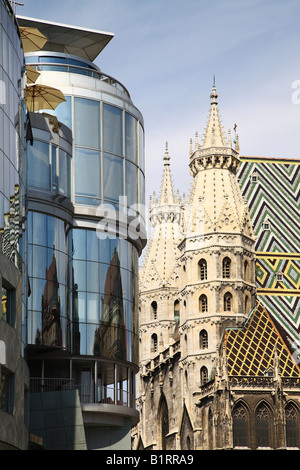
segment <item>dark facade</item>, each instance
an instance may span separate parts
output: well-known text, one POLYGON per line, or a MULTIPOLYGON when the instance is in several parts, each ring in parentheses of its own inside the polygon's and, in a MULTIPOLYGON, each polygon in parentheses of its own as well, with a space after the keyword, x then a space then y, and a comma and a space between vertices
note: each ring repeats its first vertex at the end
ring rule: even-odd
POLYGON ((0 60, 0 286, 2 299, 0 311, 0 450, 6 450, 27 449, 29 437, 28 428, 28 404, 29 374, 28 368, 23 358, 23 351, 21 331, 22 320, 25 315, 24 299, 22 294, 24 263, 20 255, 21 247, 23 242, 22 219, 25 189, 23 165, 26 161, 24 152, 25 140, 24 132, 25 114, 20 102, 24 67, 24 60, 19 30, 9 2, 2 0, 0 4, 0 41, 1 45, 0 60))

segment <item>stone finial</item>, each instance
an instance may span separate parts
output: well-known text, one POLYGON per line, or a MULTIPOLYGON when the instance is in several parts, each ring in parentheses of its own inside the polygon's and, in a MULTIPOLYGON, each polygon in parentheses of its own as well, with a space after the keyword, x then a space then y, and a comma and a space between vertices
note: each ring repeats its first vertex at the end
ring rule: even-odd
POLYGON ((202 147, 200 148, 204 149, 212 147, 225 147, 225 138, 224 133, 219 114, 219 111, 217 107, 217 100, 218 96, 215 85, 215 79, 214 81, 213 88, 210 96, 211 100, 211 106, 207 126, 204 134, 202 147))
POLYGON ((169 161, 170 161, 170 157, 168 151, 168 142, 166 141, 165 151, 164 158, 164 164, 165 166, 170 164, 169 161))

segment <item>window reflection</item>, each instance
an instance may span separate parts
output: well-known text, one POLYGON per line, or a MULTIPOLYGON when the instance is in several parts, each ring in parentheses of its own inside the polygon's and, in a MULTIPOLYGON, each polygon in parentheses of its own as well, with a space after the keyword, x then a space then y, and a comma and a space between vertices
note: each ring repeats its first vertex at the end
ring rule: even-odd
POLYGON ((77 145, 98 148, 96 149, 100 149, 100 104, 98 101, 81 98, 75 98, 74 111, 75 117, 74 121, 75 125, 75 144, 77 145))
POLYGON ((77 354, 88 354, 119 358, 126 360, 137 360, 138 342, 137 308, 138 298, 137 267, 138 255, 136 250, 127 240, 113 239, 99 240, 95 230, 74 229, 67 235, 63 221, 39 213, 30 213, 28 218, 29 226, 29 239, 35 242, 28 245, 28 273, 29 277, 28 316, 28 342, 37 345, 71 348, 70 339, 72 337, 72 353, 77 354))
POLYGON ((50 178, 49 155, 49 144, 39 141, 35 141, 34 146, 28 146, 28 184, 29 186, 47 190, 50 190, 50 178))
POLYGON ((28 343, 45 346, 70 348, 70 310, 68 279, 67 272, 68 258, 67 254, 68 250, 67 244, 66 227, 63 221, 44 214, 28 212, 28 240, 34 244, 28 244, 28 323, 27 327, 28 337, 28 343))
POLYGON ((125 137, 126 147, 125 151, 126 157, 127 158, 133 162, 137 164, 137 122, 135 118, 131 115, 127 113, 125 113, 125 137))
POLYGON ((127 241, 115 239, 99 240, 95 231, 89 230, 75 229, 73 234, 74 246, 74 257, 79 256, 78 260, 74 259, 72 271, 73 287, 73 353, 78 354, 88 354, 119 358, 126 360, 130 357, 136 356, 138 346, 137 333, 137 316, 136 312, 137 296, 137 276, 135 271, 136 267, 137 256, 135 248, 127 241))
POLYGON ((127 203, 128 207, 129 207, 138 203, 138 168, 134 165, 129 162, 126 162, 126 185, 127 203))
POLYGON ((118 155, 123 156, 123 114, 122 110, 114 106, 104 103, 103 108, 103 148, 104 150, 118 155))
MULTIPOLYGON (((100 156, 100 152, 92 150, 80 148, 76 148, 75 153, 75 191, 76 195, 88 196, 92 198, 93 197, 98 199, 98 205, 101 194, 101 175, 100 156)), ((85 203, 93 204, 95 202, 91 200, 85 203)))
POLYGON ((110 154, 103 154, 103 173, 104 195, 104 199, 111 200, 117 202, 119 201, 119 197, 124 195, 123 174, 123 159, 110 154))
POLYGON ((61 194, 69 198, 71 194, 71 158, 69 154, 56 146, 45 142, 39 141, 35 139, 33 146, 28 146, 28 186, 34 188, 50 191, 55 194, 59 192, 61 194))

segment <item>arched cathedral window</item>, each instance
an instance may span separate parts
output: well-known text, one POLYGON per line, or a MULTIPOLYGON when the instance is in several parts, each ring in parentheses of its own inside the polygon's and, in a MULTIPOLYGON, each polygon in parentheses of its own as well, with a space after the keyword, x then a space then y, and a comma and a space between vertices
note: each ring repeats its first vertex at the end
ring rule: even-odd
POLYGON ((233 441, 234 447, 248 447, 248 423, 249 417, 248 412, 245 406, 241 403, 236 405, 233 411, 233 441))
POLYGON ((206 280, 207 278, 207 264, 206 260, 202 259, 198 262, 198 264, 199 276, 200 280, 206 280))
POLYGON ((223 261, 223 278, 230 278, 231 272, 231 262, 230 258, 226 257, 223 261))
POLYGON ((177 325, 179 323, 180 319, 180 305, 179 300, 175 300, 174 305, 174 319, 177 325))
POLYGON ((203 294, 199 297, 199 311, 203 313, 208 311, 208 305, 207 296, 203 294))
POLYGON ((203 385, 207 383, 208 381, 208 371, 206 367, 204 365, 200 370, 200 384, 203 385))
POLYGON ((286 427, 286 443, 287 447, 291 447, 295 448, 298 447, 298 442, 299 438, 298 436, 299 432, 298 427, 298 415, 297 410, 293 404, 288 404, 285 409, 286 427))
POLYGON ((155 301, 154 300, 151 304, 151 313, 152 319, 155 319, 153 320, 157 319, 157 302, 155 301))
POLYGON ((167 445, 166 444, 166 437, 169 433, 169 420, 168 407, 166 399, 164 395, 162 395, 161 398, 158 413, 159 418, 159 422, 158 424, 160 429, 161 449, 162 450, 166 450, 167 445))
POLYGON ((256 439, 257 447, 270 447, 270 413, 269 409, 265 403, 262 403, 257 409, 255 414, 256 432, 256 439))
POLYGON ((200 333, 199 338, 200 345, 200 349, 207 349, 208 347, 208 335, 206 330, 202 330, 200 333))
POLYGON ((231 311, 232 309, 232 294, 228 292, 224 296, 224 311, 231 311))
POLYGON ((151 352, 157 352, 158 348, 158 341, 156 333, 155 335, 154 333, 151 337, 151 352))
POLYGON ((247 283, 249 280, 249 265, 248 261, 245 261, 244 264, 244 279, 247 283))

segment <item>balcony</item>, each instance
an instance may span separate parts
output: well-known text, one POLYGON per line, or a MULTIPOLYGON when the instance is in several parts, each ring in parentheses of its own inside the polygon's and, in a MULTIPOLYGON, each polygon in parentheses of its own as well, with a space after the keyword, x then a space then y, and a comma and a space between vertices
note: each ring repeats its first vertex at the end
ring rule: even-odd
POLYGON ((73 73, 88 76, 97 79, 106 83, 112 86, 123 93, 125 93, 130 99, 130 94, 124 85, 114 78, 97 70, 87 67, 82 67, 82 66, 63 63, 46 62, 40 63, 32 63, 29 61, 26 62, 32 67, 39 72, 46 71, 53 71, 58 72, 73 73))
POLYGON ((135 408, 135 396, 126 390, 122 389, 117 385, 115 388, 114 384, 94 386, 93 383, 89 386, 75 383, 75 379, 65 378, 30 378, 30 393, 50 392, 70 390, 78 390, 81 404, 93 403, 98 404, 116 405, 131 408, 135 408))

